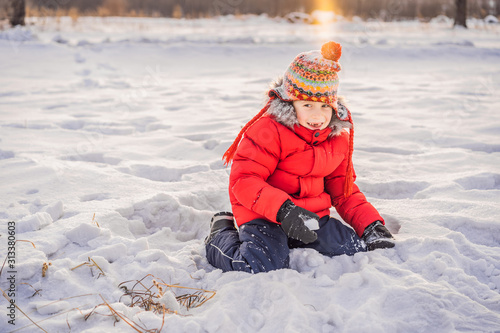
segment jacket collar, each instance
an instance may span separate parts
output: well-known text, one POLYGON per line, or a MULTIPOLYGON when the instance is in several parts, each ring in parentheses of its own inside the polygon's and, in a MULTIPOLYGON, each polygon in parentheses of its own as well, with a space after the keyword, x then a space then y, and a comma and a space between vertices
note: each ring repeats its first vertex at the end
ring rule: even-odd
POLYGON ((294 125, 293 130, 297 136, 298 136, 310 145, 316 146, 328 139, 329 136, 332 131, 333 130, 329 127, 322 130, 312 130, 300 125, 294 125))

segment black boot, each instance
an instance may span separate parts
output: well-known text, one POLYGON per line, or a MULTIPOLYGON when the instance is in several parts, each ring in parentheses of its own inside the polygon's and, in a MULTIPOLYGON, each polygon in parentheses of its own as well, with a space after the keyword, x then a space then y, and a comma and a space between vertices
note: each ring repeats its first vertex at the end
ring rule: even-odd
POLYGON ((362 238, 366 244, 368 251, 370 251, 381 248, 391 248, 395 246, 394 239, 392 235, 387 228, 383 225, 381 221, 375 221, 366 227, 365 231, 363 233, 362 238))
POLYGON ((214 215, 211 220, 210 227, 210 233, 205 240, 205 244, 209 244, 214 237, 221 231, 226 228, 231 228, 235 230, 233 213, 229 212, 219 212, 214 215))

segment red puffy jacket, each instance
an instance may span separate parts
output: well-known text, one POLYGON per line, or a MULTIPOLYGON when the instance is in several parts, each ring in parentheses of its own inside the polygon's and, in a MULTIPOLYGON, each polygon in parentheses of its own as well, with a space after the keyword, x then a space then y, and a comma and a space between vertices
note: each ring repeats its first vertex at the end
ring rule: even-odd
POLYGON ((323 130, 310 130, 302 126, 295 125, 292 129, 278 122, 271 115, 265 115, 254 123, 246 132, 235 153, 231 170, 229 185, 229 195, 237 225, 241 225, 254 219, 262 218, 275 223, 278 210, 288 198, 297 205, 315 213, 322 217, 330 214, 330 207, 335 207, 342 219, 353 227, 360 237, 367 226, 377 220, 384 221, 376 209, 369 203, 356 185, 353 186, 353 193, 345 199, 343 191, 347 159, 349 134, 345 131, 336 136, 328 135, 333 131, 329 127, 323 130))

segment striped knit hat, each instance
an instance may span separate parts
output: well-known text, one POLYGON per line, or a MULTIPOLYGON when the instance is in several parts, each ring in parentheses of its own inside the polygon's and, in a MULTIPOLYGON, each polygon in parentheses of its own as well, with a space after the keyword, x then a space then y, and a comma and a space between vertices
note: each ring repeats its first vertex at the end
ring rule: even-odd
POLYGON ((270 91, 270 96, 275 95, 282 100, 287 101, 307 100, 310 101, 327 103, 336 110, 337 108, 337 93, 339 81, 337 72, 341 70, 341 65, 337 62, 341 55, 341 45, 334 42, 330 42, 323 45, 321 51, 317 50, 301 53, 296 57, 285 72, 284 77, 283 84, 279 87, 270 91))
MULTIPOLYGON (((350 113, 347 108, 337 108, 337 92, 339 83, 338 72, 342 69, 338 61, 341 55, 341 45, 335 42, 331 41, 324 44, 321 49, 298 54, 285 72, 283 82, 280 86, 270 90, 268 94, 270 99, 264 108, 244 126, 235 140, 223 156, 224 164, 229 164, 232 160, 241 139, 248 128, 257 120, 264 115, 269 108, 271 102, 275 97, 287 102, 303 100, 326 103, 332 107, 337 117, 343 121, 348 121, 352 124, 352 118, 350 113)), ((353 142, 354 131, 352 126, 350 130, 349 142, 348 161, 344 191, 346 197, 352 193, 353 181, 353 168, 352 164, 353 142)))

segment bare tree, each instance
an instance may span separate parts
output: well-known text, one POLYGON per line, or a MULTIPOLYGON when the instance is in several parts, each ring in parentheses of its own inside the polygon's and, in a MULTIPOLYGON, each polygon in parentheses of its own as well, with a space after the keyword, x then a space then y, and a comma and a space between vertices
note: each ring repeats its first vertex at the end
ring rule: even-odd
POLYGON ((466 22, 467 12, 467 0, 457 0, 455 1, 456 5, 456 14, 454 24, 454 26, 461 26, 467 28, 466 22))
POLYGON ((11 0, 12 14, 10 18, 10 23, 12 26, 21 25, 25 25, 25 0, 11 0))

